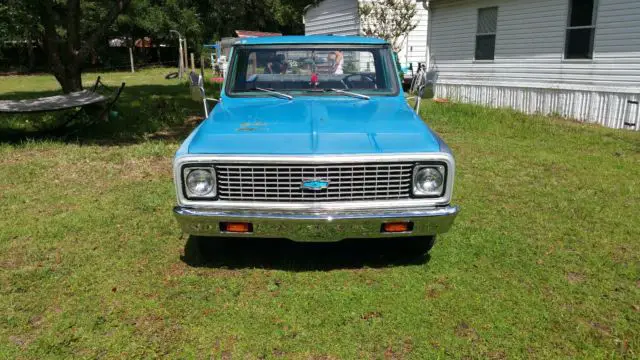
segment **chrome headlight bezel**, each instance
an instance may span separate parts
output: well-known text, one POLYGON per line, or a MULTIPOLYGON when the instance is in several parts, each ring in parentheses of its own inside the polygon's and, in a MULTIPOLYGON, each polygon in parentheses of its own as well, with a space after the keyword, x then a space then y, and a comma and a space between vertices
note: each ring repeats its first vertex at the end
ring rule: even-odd
POLYGON ((213 200, 217 198, 217 179, 216 172, 214 166, 192 165, 185 165, 182 169, 182 188, 184 197, 189 200, 213 200), (189 189, 187 182, 188 176, 193 172, 198 170, 205 171, 209 173, 211 177, 212 183, 212 189, 207 193, 203 195, 201 194, 196 194, 189 189))
POLYGON ((418 164, 414 167, 412 181, 412 195, 417 198, 439 198, 445 196, 447 189, 447 175, 447 165, 444 163, 434 163, 430 164, 418 164), (431 191, 420 190, 417 185, 418 180, 418 176, 421 171, 427 171, 424 169, 433 169, 439 172, 441 176, 442 180, 440 186, 431 191))

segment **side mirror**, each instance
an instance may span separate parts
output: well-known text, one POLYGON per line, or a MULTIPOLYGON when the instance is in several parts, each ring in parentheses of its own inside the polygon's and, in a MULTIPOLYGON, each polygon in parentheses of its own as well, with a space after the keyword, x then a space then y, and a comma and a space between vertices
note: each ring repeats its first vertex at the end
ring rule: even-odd
POLYGON ((191 72, 190 77, 190 90, 193 101, 194 100, 203 102, 204 111, 205 115, 205 119, 208 118, 209 111, 208 101, 220 102, 220 99, 210 98, 206 97, 204 86, 204 80, 202 76, 195 73, 191 72))

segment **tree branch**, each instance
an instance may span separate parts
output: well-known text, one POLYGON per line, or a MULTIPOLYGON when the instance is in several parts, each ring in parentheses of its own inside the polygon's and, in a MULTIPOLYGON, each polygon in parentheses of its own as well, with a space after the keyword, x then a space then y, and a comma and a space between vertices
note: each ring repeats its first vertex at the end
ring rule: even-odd
POLYGON ((80 4, 80 0, 68 0, 67 3, 67 49, 68 53, 73 55, 74 61, 78 62, 78 57, 81 45, 80 42, 80 21, 81 15, 80 4))
POLYGON ((64 66, 60 58, 59 39, 55 25, 55 14, 53 8, 53 4, 51 0, 44 0, 43 5, 40 9, 41 13, 41 18, 43 22, 44 34, 43 45, 47 53, 50 67, 56 78, 65 73, 64 66))
MULTIPOLYGON (((93 32, 90 38, 83 44, 82 49, 82 55, 86 55, 90 50, 94 48, 98 41, 103 38, 105 34, 108 29, 115 21, 122 12, 124 12, 131 2, 131 0, 115 0, 115 6, 110 9, 106 17, 100 22, 101 26, 93 32)), ((75 0, 68 0, 73 1, 75 0)))
POLYGON ((364 2, 359 4, 359 18, 361 29, 365 35, 379 37, 389 42, 395 51, 399 51, 402 47, 402 43, 409 33, 416 28, 417 24, 414 19, 417 12, 413 0, 383 0, 372 2, 364 2))

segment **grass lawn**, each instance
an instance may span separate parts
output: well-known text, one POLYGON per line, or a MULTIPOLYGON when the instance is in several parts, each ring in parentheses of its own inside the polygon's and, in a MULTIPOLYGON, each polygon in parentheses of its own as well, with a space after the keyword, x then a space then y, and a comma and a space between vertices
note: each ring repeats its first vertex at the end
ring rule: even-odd
MULTIPOLYGON (((379 242, 352 242, 333 244, 304 244, 267 240, 221 242, 204 254, 197 253, 197 242, 182 235, 170 212, 175 200, 169 164, 183 134, 194 126, 201 104, 189 100, 188 88, 176 80, 164 80, 167 68, 134 74, 108 73, 105 81, 114 85, 125 78, 128 85, 119 107, 120 119, 81 130, 75 139, 0 142, 0 358, 216 358, 373 359, 482 358, 638 358, 640 350, 640 134, 473 106, 424 102, 422 117, 446 139, 455 152, 458 168, 453 201, 464 209, 450 233, 441 236, 429 256, 414 257, 379 242)), ((0 98, 19 98, 55 90, 57 84, 49 76, 0 78, 0 98)), ((23 130, 42 119, 0 116, 3 126, 23 130)))
MULTIPOLYGON (((167 75, 176 69, 158 68, 134 73, 116 72, 99 74, 89 73, 83 75, 83 83, 86 88, 93 86, 98 75, 113 90, 123 82, 127 83, 125 89, 116 105, 117 117, 107 121, 100 122, 90 127, 79 126, 70 130, 67 140, 77 139, 84 143, 91 142, 144 140, 151 138, 183 138, 193 127, 193 122, 197 116, 202 116, 203 111, 201 103, 192 101, 187 83, 178 79, 164 79, 167 75)), ((63 122, 73 111, 30 115, 0 115, 0 140, 8 140, 14 142, 25 134, 42 129, 50 129, 63 122)), ((60 93, 58 84, 53 76, 12 76, 0 77, 0 99, 22 99, 42 97, 60 93)), ((217 90, 214 85, 208 85, 209 95, 215 95, 217 90)))

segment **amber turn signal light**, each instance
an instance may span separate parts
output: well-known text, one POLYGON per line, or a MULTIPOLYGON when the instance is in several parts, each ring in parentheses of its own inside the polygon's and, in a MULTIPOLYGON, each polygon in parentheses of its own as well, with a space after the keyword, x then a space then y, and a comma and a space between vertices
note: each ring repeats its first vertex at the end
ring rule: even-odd
POLYGON ((392 222, 390 223, 386 223, 382 225, 382 232, 389 233, 393 233, 408 232, 412 230, 413 228, 413 223, 411 222, 392 222))
POLYGON ((222 232, 237 233, 248 233, 252 232, 252 225, 251 223, 239 222, 228 222, 224 223, 220 223, 220 227, 222 232))

